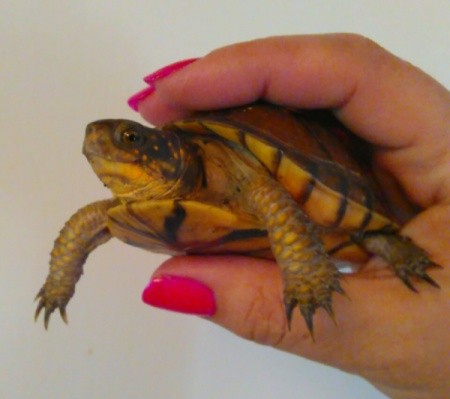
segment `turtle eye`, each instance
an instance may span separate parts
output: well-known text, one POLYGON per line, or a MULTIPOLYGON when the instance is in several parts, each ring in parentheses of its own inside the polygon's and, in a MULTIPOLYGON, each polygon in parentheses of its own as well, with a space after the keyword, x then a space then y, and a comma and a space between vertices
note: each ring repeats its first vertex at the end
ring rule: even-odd
POLYGON ((120 143, 128 147, 132 147, 135 148, 141 146, 145 141, 144 135, 140 132, 135 130, 129 129, 122 131, 119 135, 119 139, 120 143))

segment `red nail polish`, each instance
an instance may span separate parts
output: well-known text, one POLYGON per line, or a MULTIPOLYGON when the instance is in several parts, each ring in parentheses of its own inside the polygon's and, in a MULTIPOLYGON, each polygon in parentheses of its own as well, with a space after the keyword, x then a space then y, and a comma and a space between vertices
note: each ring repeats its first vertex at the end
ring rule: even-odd
POLYGON ((149 85, 149 86, 138 92, 130 97, 127 101, 128 105, 135 111, 137 112, 138 110, 139 103, 146 98, 152 94, 155 90, 155 89, 153 85, 149 85))
POLYGON ((152 279, 149 284, 144 290, 142 294, 142 299, 146 304, 160 308, 188 314, 193 314, 203 316, 212 316, 216 310, 216 306, 214 294, 212 290, 204 284, 196 280, 190 278, 170 275, 164 275, 152 279))
POLYGON ((192 63, 198 59, 199 58, 190 58, 192 59, 188 59, 176 62, 168 65, 145 77, 144 80, 146 83, 151 84, 156 81, 164 78, 168 76, 174 72, 179 70, 192 63))

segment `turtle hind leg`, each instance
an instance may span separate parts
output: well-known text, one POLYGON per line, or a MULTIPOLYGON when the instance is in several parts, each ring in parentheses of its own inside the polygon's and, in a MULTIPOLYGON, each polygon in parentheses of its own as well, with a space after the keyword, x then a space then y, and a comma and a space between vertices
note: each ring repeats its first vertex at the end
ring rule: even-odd
POLYGON ((437 265, 431 261, 425 251, 419 247, 408 237, 392 233, 382 233, 370 232, 364 234, 356 239, 359 244, 368 251, 385 259, 391 266, 396 274, 408 288, 415 292, 418 292, 410 280, 414 277, 425 281, 435 287, 440 288, 438 284, 426 273, 426 269, 437 265))

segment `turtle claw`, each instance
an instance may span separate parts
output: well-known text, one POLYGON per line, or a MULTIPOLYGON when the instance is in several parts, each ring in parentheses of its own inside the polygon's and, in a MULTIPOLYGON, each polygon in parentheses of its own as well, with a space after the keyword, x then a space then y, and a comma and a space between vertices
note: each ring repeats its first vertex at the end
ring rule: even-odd
MULTIPOLYGON (((416 277, 422 280, 439 289, 441 288, 437 282, 433 279, 423 270, 417 270, 419 271, 415 271, 415 273, 411 273, 411 275, 416 277)), ((418 293, 418 291, 411 282, 409 278, 411 276, 407 273, 399 273, 397 272, 396 274, 408 288, 412 291, 416 293, 418 293)))
POLYGON ((335 317, 334 311, 331 303, 326 303, 328 304, 323 304, 322 306, 332 320, 335 325, 337 325, 337 323, 335 317))
POLYGON ((417 275, 419 278, 427 282, 431 285, 435 287, 440 289, 441 288, 439 284, 434 280, 425 272, 422 273, 417 275))
POLYGON ((61 317, 65 324, 68 324, 68 320, 67 316, 66 309, 65 307, 61 307, 59 308, 61 317))
POLYGON ((50 318, 55 309, 59 309, 62 320, 67 324, 68 324, 66 309, 66 304, 63 300, 59 299, 49 299, 45 293, 45 289, 43 287, 36 296, 35 300, 39 300, 39 302, 35 312, 34 318, 36 323, 40 315, 42 310, 44 309, 44 326, 47 331, 50 319, 50 318))
POLYGON ((398 271, 396 269, 396 274, 408 288, 412 291, 416 293, 418 293, 417 289, 415 288, 411 282, 407 273, 398 271))
POLYGON ((314 331, 313 320, 313 316, 315 312, 315 306, 310 304, 300 306, 300 311, 304 319, 311 337, 314 342, 314 331))
POLYGON ((314 328, 313 317, 317 308, 323 308, 336 325, 336 322, 332 305, 332 295, 334 291, 344 295, 346 295, 338 279, 339 273, 332 273, 327 276, 329 278, 320 281, 314 280, 315 285, 310 282, 304 281, 300 284, 288 285, 289 289, 285 289, 285 310, 289 329, 291 326, 291 322, 294 309, 297 305, 303 317, 309 332, 314 341, 314 328), (329 279, 332 281, 327 281, 329 279))
POLYGON ((393 263, 393 268, 395 273, 410 290, 417 293, 418 291, 411 282, 410 278, 416 278, 422 280, 435 287, 440 289, 440 286, 426 273, 426 269, 432 266, 432 263, 427 258, 421 258, 411 259, 407 258, 403 259, 399 262, 393 263))
POLYGON ((424 281, 437 288, 441 287, 426 273, 426 269, 433 267, 441 267, 432 262, 425 251, 419 247, 408 237, 394 234, 372 234, 368 234, 361 240, 361 245, 369 251, 385 259, 392 267, 395 273, 403 282, 408 288, 414 292, 418 292, 411 282, 410 278, 416 278, 424 281))
POLYGON ((35 323, 39 317, 41 311, 44 307, 44 303, 41 301, 40 301, 36 309, 34 317, 35 323))
POLYGON ((288 301, 285 301, 285 310, 286 318, 288 322, 288 327, 290 330, 291 326, 291 323, 293 312, 297 304, 297 301, 294 299, 292 299, 288 301))

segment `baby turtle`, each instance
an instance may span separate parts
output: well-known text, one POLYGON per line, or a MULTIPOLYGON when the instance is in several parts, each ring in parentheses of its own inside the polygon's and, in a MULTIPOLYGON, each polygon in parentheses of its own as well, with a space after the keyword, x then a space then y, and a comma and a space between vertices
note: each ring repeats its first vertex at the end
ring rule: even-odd
POLYGON ((365 261, 371 253, 383 257, 407 286, 414 289, 409 278, 417 277, 437 286, 424 270, 432 264, 426 254, 408 238, 399 234, 398 214, 409 215, 408 203, 391 188, 385 190, 376 180, 371 169, 368 147, 344 128, 331 114, 325 111, 298 111, 266 104, 255 104, 248 106, 197 114, 189 118, 175 121, 159 129, 149 128, 129 120, 101 120, 87 125, 83 151, 94 171, 113 194, 113 198, 89 204, 74 214, 61 231, 51 254, 49 275, 38 296, 36 319, 43 308, 46 328, 51 314, 57 307, 66 322, 66 306, 74 292, 88 254, 114 236, 127 243, 154 251, 170 254, 213 254, 234 253, 257 257, 274 258, 279 266, 284 285, 284 300, 288 322, 297 305, 312 334, 313 316, 317 308, 324 308, 332 317, 332 295, 334 291, 341 293, 340 274, 333 258, 355 261, 365 261))

